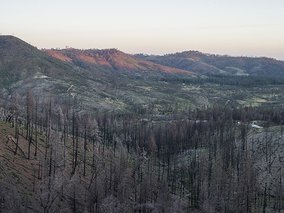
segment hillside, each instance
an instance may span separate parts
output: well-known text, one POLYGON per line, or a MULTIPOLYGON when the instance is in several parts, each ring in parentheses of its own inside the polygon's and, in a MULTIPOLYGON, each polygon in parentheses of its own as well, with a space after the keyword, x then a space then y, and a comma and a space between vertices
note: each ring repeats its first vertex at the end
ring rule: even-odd
POLYGON ((268 77, 261 78, 261 71, 248 75, 246 71, 242 70, 240 59, 236 58, 207 55, 197 52, 190 52, 161 56, 133 56, 114 49, 102 50, 91 49, 87 50, 68 49, 58 50, 53 49, 41 51, 25 42, 12 36, 0 36, 0 100, 3 105, 14 96, 24 100, 29 89, 39 98, 39 102, 43 101, 48 97, 56 97, 56 101, 60 103, 72 100, 80 103, 80 110, 94 110, 130 112, 137 111, 149 111, 155 114, 161 114, 175 110, 182 110, 228 103, 238 106, 280 105, 284 103, 284 85, 281 79, 283 62, 270 59, 262 59, 244 58, 244 67, 248 63, 255 64, 255 60, 260 63, 266 63, 271 62, 265 73, 273 73, 268 77), (223 63, 231 64, 231 68, 225 68, 223 63), (229 61, 239 61, 236 65, 229 61), (195 66, 187 66, 190 62, 195 66), (213 77, 212 74, 220 74, 213 77), (221 64, 215 66, 211 64, 221 64), (212 60, 216 57, 216 61, 212 60))
POLYGON ((284 62, 269 58, 261 57, 262 58, 242 57, 234 57, 218 55, 209 54, 205 54, 197 51, 187 51, 182 53, 168 54, 163 56, 147 55, 136 55, 137 58, 149 61, 167 66, 178 68, 178 69, 189 70, 197 74, 222 74, 242 76, 264 76, 269 77, 284 78, 284 62))
POLYGON ((5 85, 10 85, 10 84, 19 80, 25 80, 34 77, 44 75, 48 77, 58 77, 63 74, 65 70, 69 69, 70 71, 71 66, 54 59, 45 54, 41 51, 25 42, 15 37, 11 36, 0 36, 0 70, 2 83, 5 83, 5 85))
POLYGON ((28 90, 31 90, 42 101, 47 97, 52 96, 57 97, 57 101, 62 102, 69 98, 75 99, 82 104, 83 108, 90 109, 113 110, 128 110, 135 104, 143 105, 151 103, 158 100, 168 104, 174 100, 168 96, 167 91, 163 82, 157 82, 156 79, 167 76, 174 76, 182 74, 181 76, 191 76, 189 72, 154 64, 155 63, 138 60, 128 55, 118 51, 111 50, 99 51, 98 55, 96 50, 83 51, 75 50, 66 50, 66 55, 64 59, 59 57, 60 53, 55 54, 54 50, 52 56, 13 36, 0 36, 0 97, 3 103, 16 94, 20 99, 24 99, 28 90), (150 86, 154 86, 153 92, 146 92, 150 86), (89 55, 94 55, 94 57, 88 56, 89 55))
POLYGON ((54 58, 49 56, 31 45, 13 36, 0 36, 0 89, 2 89, 2 95, 8 95, 15 92, 19 93, 20 95, 24 95, 28 89, 33 89, 33 92, 37 94, 43 94, 43 93, 52 95, 65 93, 69 86, 68 85, 70 81, 75 85, 78 79, 84 80, 80 77, 81 73, 74 67, 68 63, 64 63, 54 58))
POLYGON ((53 57, 66 62, 70 62, 80 67, 85 68, 89 68, 96 67, 94 68, 102 67, 106 69, 109 69, 117 71, 140 72, 149 72, 152 74, 156 72, 158 73, 177 74, 182 74, 184 75, 193 74, 189 71, 187 71, 176 68, 169 67, 151 62, 139 59, 115 49, 109 49, 101 50, 93 49, 85 50, 81 50, 69 48, 70 49, 57 50, 53 49, 49 50, 43 50, 48 54, 53 57))

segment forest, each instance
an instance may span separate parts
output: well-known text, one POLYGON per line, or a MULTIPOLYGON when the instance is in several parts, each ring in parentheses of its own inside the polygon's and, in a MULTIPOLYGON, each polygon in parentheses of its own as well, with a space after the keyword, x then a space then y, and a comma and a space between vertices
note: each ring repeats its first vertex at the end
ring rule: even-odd
POLYGON ((141 213, 170 212, 284 212, 284 188, 283 184, 284 144, 284 110, 282 106, 268 107, 244 107, 228 105, 217 105, 195 109, 176 110, 174 105, 167 109, 168 114, 156 115, 146 110, 139 110, 131 112, 101 111, 85 111, 76 98, 70 96, 60 101, 55 97, 41 98, 29 90, 24 99, 16 93, 8 100, 2 100, 0 113, 1 127, 7 137, 1 141, 0 152, 0 212, 90 212, 94 213, 113 212, 137 212, 141 213))

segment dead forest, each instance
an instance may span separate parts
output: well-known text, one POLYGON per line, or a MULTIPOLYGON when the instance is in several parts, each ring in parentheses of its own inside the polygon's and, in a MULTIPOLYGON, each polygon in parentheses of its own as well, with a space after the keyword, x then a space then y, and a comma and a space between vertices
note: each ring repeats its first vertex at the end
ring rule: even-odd
POLYGON ((53 97, 44 98, 35 96, 30 90, 25 98, 15 95, 1 104, 5 106, 1 111, 1 125, 10 129, 11 133, 2 135, 6 137, 1 142, 3 147, 0 158, 0 212, 90 212, 94 213, 121 212, 170 212, 284 212, 284 206, 284 133, 284 109, 279 107, 247 107, 221 106, 183 111, 168 109, 171 113, 156 115, 149 110, 138 110, 131 112, 100 111, 90 112, 83 109, 76 98, 68 97, 63 101, 53 97), (6 168, 17 171, 17 165, 25 162, 25 170, 19 170, 18 178, 13 178, 6 168))

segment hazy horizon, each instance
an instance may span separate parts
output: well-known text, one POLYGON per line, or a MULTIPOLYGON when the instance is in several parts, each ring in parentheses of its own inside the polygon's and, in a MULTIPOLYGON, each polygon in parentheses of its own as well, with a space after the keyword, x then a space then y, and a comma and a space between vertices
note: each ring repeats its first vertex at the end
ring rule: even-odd
POLYGON ((58 1, 52 0, 47 2, 34 0, 24 1, 12 0, 1 4, 0 33, 13 35, 39 48, 65 48, 66 46, 83 49, 94 48, 100 49, 113 48, 132 54, 138 53, 163 55, 163 54, 194 50, 206 53, 236 56, 250 56, 257 57, 264 56, 284 60, 284 2, 280 0, 267 1, 263 0, 240 1, 224 0, 213 0, 194 1, 188 0, 166 1, 156 0, 155 2, 148 0, 142 2, 126 0, 118 1, 111 0, 102 2, 88 0, 78 1, 70 1, 64 0, 58 1))

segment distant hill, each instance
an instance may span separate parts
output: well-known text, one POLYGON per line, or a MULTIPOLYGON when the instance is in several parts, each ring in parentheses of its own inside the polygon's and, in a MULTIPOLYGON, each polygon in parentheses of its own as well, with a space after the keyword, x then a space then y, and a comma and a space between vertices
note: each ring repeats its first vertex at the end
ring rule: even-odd
POLYGON ((40 50, 25 42, 13 36, 0 36, 0 101, 2 105, 16 93, 24 101, 28 90, 32 90, 35 95, 43 100, 51 96, 56 97, 58 102, 64 102, 68 98, 80 103, 80 109, 94 109, 128 111, 150 110, 157 114, 172 110, 172 106, 183 109, 229 103, 236 105, 248 105, 273 104, 280 105, 284 103, 284 80, 284 62, 266 58, 253 58, 210 55, 193 51, 179 53, 160 56, 134 55, 127 54, 115 49, 97 50, 98 49, 81 50, 69 48, 60 50, 56 49, 40 50))
POLYGON ((170 67, 154 63, 150 61, 146 61, 132 56, 132 55, 127 54, 115 49, 109 49, 101 50, 95 49, 81 50, 70 48, 69 49, 57 50, 53 49, 49 50, 43 50, 48 54, 53 57, 63 61, 72 63, 77 66, 84 68, 98 67, 102 67, 105 69, 109 69, 118 71, 139 72, 157 73, 178 74, 185 74, 187 75, 192 73, 188 70, 183 70, 178 68, 170 67))
POLYGON ((206 54, 196 51, 187 51, 182 53, 168 54, 163 56, 147 55, 140 54, 135 56, 137 58, 149 61, 167 66, 178 68, 178 69, 189 70, 197 74, 220 74, 239 75, 237 76, 246 75, 256 76, 279 77, 284 78, 284 62, 269 58, 262 57, 257 58, 249 57, 235 57, 218 55, 206 54))
POLYGON ((148 104, 159 99, 169 103, 172 101, 167 92, 161 91, 145 92, 144 88, 148 89, 150 85, 159 88, 162 84, 148 79, 159 79, 166 75, 172 75, 191 76, 190 72, 153 63, 141 60, 129 55, 116 50, 88 50, 84 51, 80 50, 70 49, 58 51, 54 50, 40 50, 25 42, 18 38, 11 36, 0 36, 0 102, 9 99, 13 94, 18 93, 20 98, 24 100, 28 90, 32 90, 34 94, 42 100, 51 96, 56 97, 61 102, 67 98, 76 99, 85 109, 124 110, 134 104, 148 104))
POLYGON ((127 54, 116 49, 106 49, 102 50, 94 49, 82 50, 70 48, 61 50, 53 49, 43 51, 53 57, 62 61, 67 62, 85 69, 98 69, 102 68, 106 70, 120 71, 136 73, 156 74, 161 73, 167 74, 198 75, 214 75, 219 74, 224 75, 247 76, 260 76, 274 78, 284 78, 284 62, 269 58, 261 57, 262 58, 244 57, 236 57, 217 55, 207 54, 196 51, 189 51, 161 56, 140 54, 134 55, 127 54))

